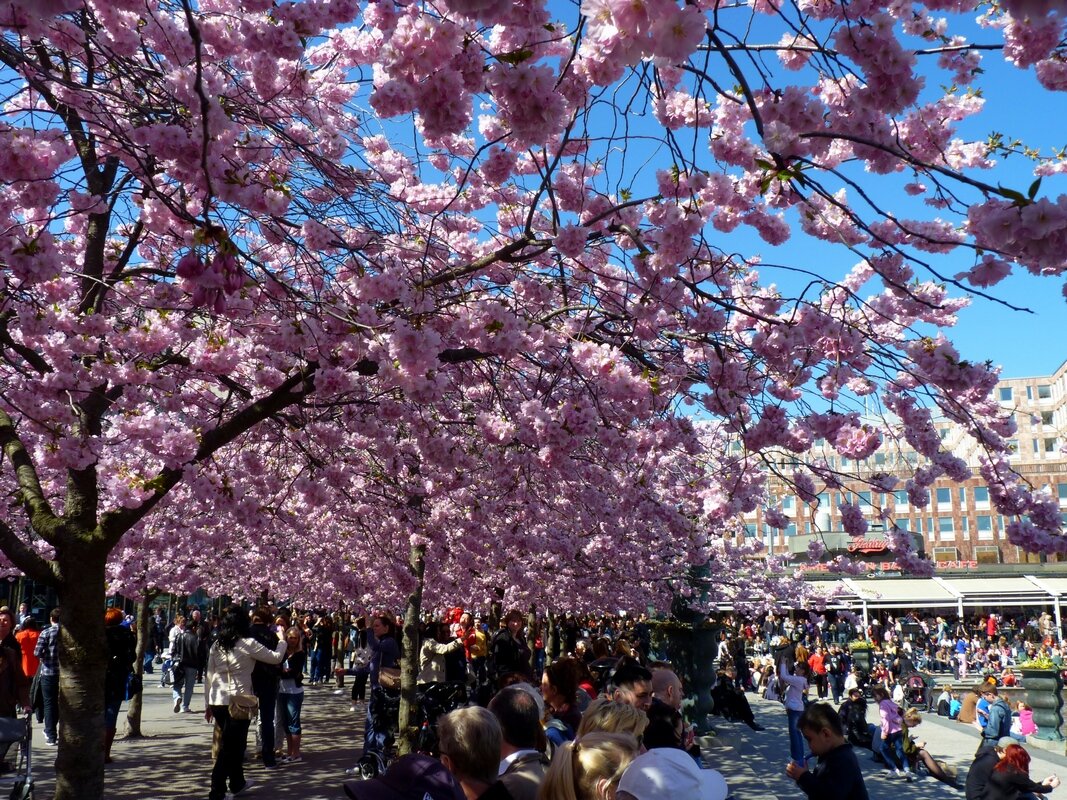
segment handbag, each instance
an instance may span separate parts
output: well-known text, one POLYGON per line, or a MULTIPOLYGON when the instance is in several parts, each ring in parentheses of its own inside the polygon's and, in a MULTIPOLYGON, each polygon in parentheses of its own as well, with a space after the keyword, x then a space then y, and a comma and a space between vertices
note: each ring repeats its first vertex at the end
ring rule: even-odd
POLYGON ((230 718, 236 720, 249 720, 257 715, 259 708, 259 698, 253 695, 241 694, 236 694, 231 696, 228 706, 228 710, 230 718))
POLYGON ((380 687, 387 690, 392 690, 399 689, 401 685, 401 670, 397 667, 388 667, 379 669, 378 683, 380 687))
MULTIPOLYGON (((259 710, 259 698, 254 695, 236 693, 231 695, 228 705, 228 712, 231 719, 241 721, 250 720, 256 716, 259 710)), ((234 685, 228 658, 226 655, 227 685, 234 685)))

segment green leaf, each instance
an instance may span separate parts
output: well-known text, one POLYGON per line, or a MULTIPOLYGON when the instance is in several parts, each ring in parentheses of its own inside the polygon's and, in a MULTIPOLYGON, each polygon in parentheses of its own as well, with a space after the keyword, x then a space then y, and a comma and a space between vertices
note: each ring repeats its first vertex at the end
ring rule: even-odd
POLYGON ((533 51, 529 49, 521 49, 512 52, 496 55, 497 60, 512 65, 516 65, 530 59, 533 55, 533 51))

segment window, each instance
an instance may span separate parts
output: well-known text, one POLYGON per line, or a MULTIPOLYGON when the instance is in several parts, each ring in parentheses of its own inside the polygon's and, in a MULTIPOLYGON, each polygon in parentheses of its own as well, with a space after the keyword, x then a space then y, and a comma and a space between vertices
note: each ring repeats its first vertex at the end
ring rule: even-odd
POLYGON ((992 545, 979 545, 974 548, 975 560, 980 564, 995 564, 1000 563, 1000 552, 999 547, 992 545))
POLYGON ((999 398, 1001 402, 1011 402, 1013 398, 1013 391, 1011 387, 1001 387, 999 390, 999 398))
POLYGON ((979 539, 984 539, 989 540, 993 538, 992 515, 977 515, 976 520, 976 526, 979 539))
POLYGON ((1009 450, 1011 455, 1017 454, 1019 450, 1019 439, 1009 439, 1007 443, 1009 450))
POLYGON ((884 465, 886 461, 886 457, 885 453, 881 452, 876 452, 874 456, 875 464, 878 465, 884 465))
POLYGON ((936 500, 939 506, 951 506, 951 489, 943 487, 936 489, 936 500))
POLYGON ((955 537, 954 523, 952 517, 940 517, 937 521, 939 534, 939 538, 943 540, 948 539, 954 539, 955 537))
POLYGON ((932 548, 934 562, 959 561, 959 550, 955 547, 950 547, 943 546, 932 548))
POLYGON ((959 487, 959 503, 961 508, 965 508, 967 504, 966 495, 966 487, 959 487))
POLYGON ((794 498, 792 495, 788 495, 782 498, 782 509, 786 511, 790 511, 794 509, 794 498))
POLYGON ((749 523, 744 525, 744 534, 745 538, 755 538, 757 534, 757 525, 753 523, 749 523))
POLYGON ((859 503, 861 507, 865 506, 870 507, 872 503, 872 496, 870 491, 862 491, 858 493, 859 497, 859 503))
POLYGON ((1032 451, 1036 454, 1040 452, 1039 445, 1039 440, 1035 438, 1032 441, 1032 451))
POLYGON ((1026 394, 1027 400, 1033 400, 1033 386, 1026 386, 1026 394))
MULTIPOLYGON (((903 490, 899 490, 894 493, 895 497, 895 503, 897 507, 907 506, 909 501, 907 492, 903 490)), ((1067 489, 1067 485, 1065 485, 1065 489, 1067 489)))
POLYGON ((985 486, 978 486, 973 489, 975 504, 977 508, 988 508, 989 504, 989 489, 985 486))
POLYGON ((1057 437, 1048 437, 1043 440, 1043 448, 1045 453, 1054 453, 1057 448, 1057 437))
POLYGON ((785 528, 784 535, 788 537, 795 536, 797 535, 797 527, 795 523, 791 523, 785 528))
POLYGON ((964 516, 961 520, 961 525, 960 529, 965 538, 969 531, 969 518, 964 516))
POLYGON ((1057 483, 1057 491, 1059 499, 1061 503, 1067 502, 1067 483, 1057 483))
POLYGON ((1053 425, 1053 411, 1043 411, 1040 415, 1041 424, 1044 426, 1048 426, 1053 425))
POLYGON ((1039 385, 1037 388, 1037 395, 1039 399, 1050 399, 1052 395, 1051 394, 1051 389, 1050 385, 1044 384, 1046 385, 1039 385))

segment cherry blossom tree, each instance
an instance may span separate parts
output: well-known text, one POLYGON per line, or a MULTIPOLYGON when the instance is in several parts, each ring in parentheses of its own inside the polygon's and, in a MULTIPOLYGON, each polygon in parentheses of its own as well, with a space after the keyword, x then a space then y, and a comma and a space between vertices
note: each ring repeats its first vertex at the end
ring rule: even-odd
MULTIPOLYGON (((941 448, 934 415, 957 422, 985 454, 980 468, 1014 543, 1032 550, 1065 551, 1057 503, 1020 483, 1006 460, 1013 423, 990 397, 997 369, 962 359, 945 334, 969 300, 1019 269, 1056 277, 1066 268, 1067 198, 1048 192, 1067 168, 1061 154, 1037 152, 1004 136, 974 141, 965 134, 983 113, 982 58, 1032 70, 1054 104, 1067 83, 1063 2, 943 3, 603 0, 550 7, 536 0, 444 0, 406 4, 349 0, 0 0, 4 117, 0 124, 0 442, 9 512, 0 523, 0 548, 16 569, 57 586, 64 615, 57 799, 101 797, 104 586, 216 588, 399 599, 417 588, 409 556, 422 552, 428 597, 640 604, 667 599, 690 563, 712 562, 710 588, 728 592, 747 562, 720 535, 765 501, 765 476, 776 472, 803 496, 839 480, 816 443, 861 460, 889 436, 906 440, 924 459, 902 485, 919 505, 938 476, 966 477, 969 465, 941 448), (1033 156, 1032 175, 1016 190, 998 176, 999 161, 1033 156), (774 263, 799 237, 819 242, 818 259, 774 263), (862 407, 885 409, 885 425, 872 426, 862 407), (191 562, 180 555, 183 542, 212 557, 191 562)), ((898 534, 898 560, 924 569, 898 534)), ((770 576, 766 595, 796 590, 770 576)), ((848 528, 860 533, 863 515, 845 513, 848 528)), ((871 478, 888 491, 899 476, 871 478)))

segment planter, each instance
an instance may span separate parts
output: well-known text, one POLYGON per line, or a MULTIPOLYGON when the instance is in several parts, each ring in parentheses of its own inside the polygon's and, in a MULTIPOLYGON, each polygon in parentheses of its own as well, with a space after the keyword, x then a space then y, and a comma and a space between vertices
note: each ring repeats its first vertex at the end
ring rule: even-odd
POLYGON ((1063 683, 1059 670, 1028 669, 1024 667, 1021 671, 1022 677, 1022 685, 1025 690, 1026 702, 1033 710, 1033 718, 1039 732, 1033 738, 1051 741, 1064 741, 1061 731, 1063 723, 1063 683))
POLYGON ((859 648, 848 652, 851 658, 855 667, 861 669, 866 676, 870 674, 872 663, 872 650, 868 648, 859 648))
POLYGON ((676 622, 649 623, 652 649, 672 665, 675 671, 681 678, 689 694, 693 695, 695 700, 691 718, 700 733, 709 729, 708 717, 713 707, 710 691, 715 676, 714 665, 721 626, 689 625, 676 622))

